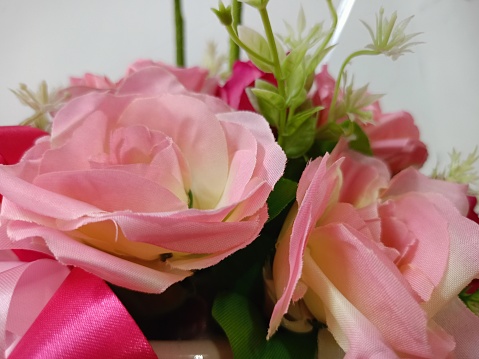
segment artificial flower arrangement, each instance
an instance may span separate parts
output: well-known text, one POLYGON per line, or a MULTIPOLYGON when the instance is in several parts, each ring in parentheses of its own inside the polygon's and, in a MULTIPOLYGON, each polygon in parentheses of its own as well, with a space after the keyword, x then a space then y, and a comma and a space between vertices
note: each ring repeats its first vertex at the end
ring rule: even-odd
MULTIPOLYGON (((331 0, 326 0, 333 20, 330 29, 317 24, 308 30, 301 11, 296 32, 291 25, 287 36, 274 36, 269 20, 266 0, 239 0, 213 10, 232 38, 231 71, 222 79, 216 72, 197 67, 183 68, 180 36, 178 67, 144 59, 133 63, 118 82, 92 74, 72 79, 68 87, 49 95, 44 84, 37 95, 24 86, 15 94, 37 112, 22 126, 0 127, 0 192, 2 196, 0 219, 0 284, 2 295, 0 323, 0 357, 5 358, 156 358, 148 340, 185 339, 208 336, 225 336, 235 358, 477 358, 479 333, 478 303, 479 251, 479 219, 474 210, 476 202, 469 185, 476 178, 471 170, 475 152, 464 161, 454 152, 450 167, 429 177, 417 171, 428 155, 409 112, 383 113, 376 96, 369 93, 367 87, 356 88, 345 70, 353 57, 384 54, 395 59, 411 49, 414 36, 405 33, 408 22, 379 12, 375 29, 366 24, 373 43, 347 57, 335 79, 321 63, 329 51, 339 17, 331 0), (240 24, 241 4, 254 7, 262 17, 265 36, 240 24), (250 60, 237 60, 240 48, 250 60)), ((211 69, 220 63, 212 58, 211 69)), ((177 25, 181 35, 181 15, 177 25)))

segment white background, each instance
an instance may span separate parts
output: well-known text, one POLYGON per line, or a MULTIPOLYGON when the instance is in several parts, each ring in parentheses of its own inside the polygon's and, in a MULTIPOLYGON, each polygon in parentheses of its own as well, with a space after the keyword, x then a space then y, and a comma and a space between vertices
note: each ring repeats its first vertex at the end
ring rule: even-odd
MULTIPOLYGON (((341 61, 349 53, 369 43, 369 36, 359 19, 372 23, 376 12, 382 4, 388 13, 397 9, 400 18, 416 15, 410 26, 410 32, 424 32, 419 39, 426 43, 415 48, 415 52, 394 62, 385 58, 362 58, 355 60, 350 69, 355 75, 355 82, 359 85, 369 82, 371 91, 387 94, 382 101, 384 110, 405 109, 413 113, 422 132, 423 139, 429 147, 430 158, 425 169, 426 174, 439 160, 447 161, 447 154, 453 147, 466 153, 471 152, 479 141, 479 0, 357 0, 349 20, 330 62, 330 69, 335 76, 341 61)), ((108 75, 115 81, 123 74, 128 64, 139 58, 148 58, 174 63, 173 0, 0 0, 0 125, 16 124, 31 113, 20 105, 9 89, 15 89, 21 81, 33 89, 44 79, 53 87, 66 86, 69 76, 90 72, 108 75)), ((201 64, 206 42, 214 39, 225 52, 227 35, 209 8, 217 6, 217 0, 183 0, 188 53, 188 65, 201 64)), ((311 24, 323 20, 330 21, 323 0, 270 0, 269 7, 275 32, 284 32, 283 18, 294 24, 301 3, 311 24)), ((245 23, 260 30, 259 18, 249 8, 245 15, 245 23)))

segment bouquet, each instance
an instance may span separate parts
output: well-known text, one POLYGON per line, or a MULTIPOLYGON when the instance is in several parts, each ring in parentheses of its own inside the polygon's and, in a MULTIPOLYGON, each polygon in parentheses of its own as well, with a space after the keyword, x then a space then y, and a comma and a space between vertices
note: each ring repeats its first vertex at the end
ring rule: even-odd
POLYGON ((70 85, 50 93, 44 82, 36 93, 23 85, 14 94, 36 112, 21 125, 0 127, 0 286, 1 290, 0 351, 1 358, 142 358, 171 357, 172 351, 160 343, 177 339, 180 346, 195 338, 219 338, 234 358, 476 358, 479 333, 479 217, 475 211, 476 151, 465 158, 453 150, 450 165, 426 175, 418 171, 429 155, 411 115, 404 111, 387 113, 381 109, 379 96, 354 83, 347 66, 357 57, 384 55, 394 60, 415 48, 417 35, 406 32, 410 20, 379 10, 374 27, 364 22, 372 43, 346 57, 336 77, 329 71, 326 59, 335 46, 347 8, 337 9, 331 0, 326 0, 332 24, 308 27, 302 10, 286 35, 275 35, 268 15, 268 0, 234 0, 227 6, 220 2, 213 11, 231 38, 229 63, 211 51, 206 67, 184 67, 181 4, 176 0, 177 66, 147 59, 134 62, 119 81, 90 73, 70 79, 70 85), (264 28, 263 34, 240 24, 243 5, 257 10, 264 28))

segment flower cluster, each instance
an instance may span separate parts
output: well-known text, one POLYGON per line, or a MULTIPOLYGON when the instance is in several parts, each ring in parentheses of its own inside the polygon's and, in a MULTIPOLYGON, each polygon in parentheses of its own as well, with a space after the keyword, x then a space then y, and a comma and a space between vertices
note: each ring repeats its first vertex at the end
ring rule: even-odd
MULTIPOLYGON (((22 126, 0 127, 0 287, 4 296, 0 321, 0 357, 19 358, 54 354, 45 343, 59 338, 40 329, 60 325, 66 316, 72 316, 80 329, 61 349, 69 358, 101 356, 154 358, 154 354, 134 321, 111 290, 119 287, 167 298, 166 312, 188 302, 181 293, 203 281, 212 302, 205 305, 228 338, 236 358, 264 358, 287 352, 288 357, 369 358, 473 358, 479 329, 477 282, 479 278, 479 220, 468 184, 446 175, 429 177, 418 171, 429 155, 411 115, 405 111, 386 113, 366 86, 356 89, 343 70, 355 56, 385 54, 394 58, 410 50, 413 35, 403 34, 410 18, 396 25, 396 14, 387 20, 380 10, 376 33, 368 26, 374 44, 347 57, 336 80, 321 62, 329 51, 338 16, 333 4, 327 1, 334 21, 330 30, 315 25, 308 33, 300 12, 299 33, 278 39, 272 32, 267 10, 268 1, 241 1, 260 12, 266 36, 234 22, 237 1, 232 9, 221 4, 215 12, 235 43, 249 56, 249 61, 236 61, 224 82, 201 67, 177 67, 149 60, 137 60, 118 81, 92 74, 71 78, 70 85, 53 94, 51 101, 37 108, 44 130, 22 126), (82 307, 76 302, 83 294, 92 309, 64 312, 58 307, 82 307), (123 331, 114 342, 94 331, 103 332, 103 326, 123 331), (43 297, 29 311, 22 312, 26 297, 40 293, 43 297), (113 314, 99 321, 92 320, 106 308, 113 314), (82 343, 97 343, 87 349, 82 343)), ((24 88, 17 93, 27 105, 34 97, 24 88)), ((60 332, 73 335, 67 324, 60 332)))

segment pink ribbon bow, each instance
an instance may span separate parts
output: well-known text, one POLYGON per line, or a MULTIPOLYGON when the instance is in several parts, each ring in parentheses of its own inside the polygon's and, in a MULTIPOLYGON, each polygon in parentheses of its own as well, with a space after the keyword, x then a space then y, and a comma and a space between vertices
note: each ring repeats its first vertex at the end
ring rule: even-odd
POLYGON ((29 262, 21 262, 11 251, 1 251, 0 259, 0 358, 16 359, 33 358, 61 358, 67 359, 96 358, 124 358, 153 359, 157 357, 141 331, 118 299, 103 280, 78 268, 69 269, 52 259, 42 258, 29 262))

